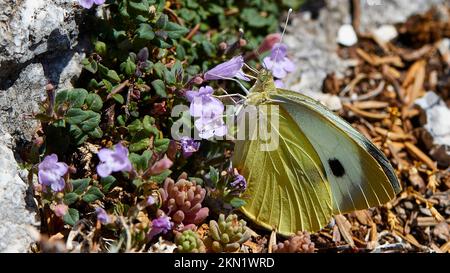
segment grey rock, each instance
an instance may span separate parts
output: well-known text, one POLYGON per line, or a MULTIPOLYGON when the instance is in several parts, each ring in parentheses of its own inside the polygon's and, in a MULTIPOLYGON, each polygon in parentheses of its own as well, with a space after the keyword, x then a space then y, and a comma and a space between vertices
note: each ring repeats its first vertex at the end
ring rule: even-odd
POLYGON ((28 210, 25 201, 27 185, 18 174, 18 167, 11 149, 12 139, 10 135, 0 131, 0 252, 27 252, 31 243, 35 241, 34 231, 37 224, 35 217, 35 212, 28 210))
POLYGON ((70 88, 72 81, 76 79, 81 72, 80 60, 85 56, 80 41, 78 26, 75 20, 79 11, 73 0, 21 0, 17 1, 7 0, 0 0, 0 124, 16 139, 24 139, 29 140, 35 130, 37 123, 30 118, 32 114, 38 111, 38 102, 45 97, 45 85, 50 82, 58 88, 70 88))

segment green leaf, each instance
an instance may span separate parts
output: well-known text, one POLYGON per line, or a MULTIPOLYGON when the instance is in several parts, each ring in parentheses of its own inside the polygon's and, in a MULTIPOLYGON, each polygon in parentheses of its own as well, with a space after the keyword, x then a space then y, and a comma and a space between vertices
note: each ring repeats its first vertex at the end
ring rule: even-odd
POLYGON ((148 12, 149 8, 149 4, 147 0, 130 0, 129 2, 129 6, 134 9, 138 11, 144 12, 148 12))
POLYGON ((157 184, 161 184, 172 172, 171 170, 166 170, 161 173, 157 175, 153 176, 152 175, 150 179, 157 183, 157 184))
POLYGON ((73 192, 79 195, 83 193, 88 186, 91 179, 89 178, 84 178, 86 179, 81 179, 71 180, 70 182, 72 183, 73 187, 73 192))
POLYGON ((153 69, 156 74, 157 78, 162 78, 164 77, 164 73, 167 69, 163 63, 159 62, 158 62, 154 64, 153 69))
POLYGON ((214 186, 218 184, 217 183, 219 180, 219 173, 217 169, 211 166, 210 165, 209 177, 214 186))
POLYGON ((168 148, 170 143, 170 139, 164 138, 162 139, 156 139, 154 142, 154 147, 155 145, 154 151, 161 154, 166 152, 168 148))
POLYGON ((142 122, 138 119, 137 119, 132 122, 132 123, 127 126, 127 128, 130 134, 133 136, 144 128, 142 122))
POLYGON ((213 44, 207 40, 203 40, 202 42, 202 46, 205 52, 208 56, 209 57, 213 57, 215 54, 215 48, 213 44))
POLYGON ((236 197, 235 197, 231 199, 229 203, 231 203, 229 204, 235 208, 238 208, 245 205, 246 203, 243 199, 236 197))
POLYGON ((171 85, 175 84, 176 80, 175 75, 175 70, 173 70, 173 69, 169 71, 167 68, 165 71, 164 69, 164 79, 167 84, 171 85))
POLYGON ((150 139, 148 138, 144 138, 136 142, 130 144, 129 149, 132 152, 137 152, 146 149, 150 146, 150 139))
POLYGON ((64 215, 63 219, 65 223, 69 225, 74 226, 75 224, 79 219, 79 214, 78 210, 77 210, 73 208, 69 208, 67 213, 64 215))
POLYGON ((224 13, 224 8, 218 5, 210 3, 208 6, 208 10, 212 13, 216 14, 220 14, 224 13))
POLYGON ((88 116, 80 125, 81 125, 81 129, 85 132, 89 132, 95 130, 96 127, 99 126, 100 120, 101 122, 101 117, 99 113, 94 112, 90 110, 87 110, 88 116))
POLYGON ((186 51, 183 46, 179 44, 179 45, 176 46, 176 56, 178 60, 184 60, 186 56, 186 51))
POLYGON ((123 96, 121 94, 117 94, 117 93, 113 95, 112 98, 116 101, 121 104, 124 104, 125 101, 123 96))
POLYGON ((66 205, 70 205, 76 202, 77 201, 78 201, 79 196, 75 192, 71 192, 64 195, 64 202, 66 205))
POLYGON ((138 178, 136 180, 135 178, 132 182, 134 186, 135 185, 136 187, 140 187, 143 183, 144 185, 144 181, 142 179, 138 178))
POLYGON ((111 176, 108 176, 100 179, 102 180, 100 181, 104 191, 107 192, 109 192, 115 185, 117 181, 115 177, 110 175, 111 176))
POLYGON ((98 65, 96 61, 95 60, 83 59, 87 61, 84 61, 82 62, 83 66, 83 68, 90 72, 94 74, 96 73, 98 69, 98 65))
POLYGON ((156 23, 157 28, 162 29, 164 29, 166 26, 169 20, 167 15, 163 13, 162 13, 160 17, 158 19, 156 23))
POLYGON ((196 14, 194 10, 192 10, 185 8, 183 8, 178 11, 180 17, 187 21, 193 21, 196 16, 196 14))
POLYGON ((100 74, 108 80, 117 83, 119 83, 121 80, 116 71, 108 69, 107 67, 101 64, 98 64, 98 67, 100 74))
POLYGON ((116 71, 112 70, 109 70, 106 75, 107 78, 113 82, 118 83, 122 80, 120 78, 116 71))
POLYGON ((130 16, 127 9, 128 8, 127 1, 120 1, 119 4, 118 8, 120 13, 123 17, 129 18, 130 16))
POLYGON ((240 15, 243 20, 248 22, 249 26, 258 28, 266 26, 270 23, 270 20, 266 17, 261 16, 257 9, 249 8, 244 8, 241 13, 240 15))
MULTIPOLYGON (((152 125, 155 123, 155 119, 154 118, 147 115, 143 117, 142 124, 144 130, 147 134, 154 133, 156 128, 152 125)), ((156 134, 155 135, 156 137, 156 134)))
POLYGON ((104 56, 105 56, 107 51, 107 47, 105 43, 101 41, 96 41, 98 42, 95 42, 94 46, 95 50, 99 55, 104 56))
POLYGON ((138 171, 145 171, 148 167, 149 160, 150 160, 153 154, 151 151, 147 150, 141 155, 135 153, 131 153, 129 157, 130 160, 134 168, 138 171))
POLYGON ((126 75, 130 76, 134 74, 136 70, 136 64, 132 61, 130 57, 128 57, 128 59, 120 65, 120 67, 121 71, 125 73, 126 75))
POLYGON ((83 196, 82 198, 84 202, 90 203, 96 200, 100 199, 104 197, 104 195, 100 190, 100 189, 94 186, 93 186, 88 189, 88 190, 83 196))
POLYGON ((88 91, 84 89, 79 88, 75 88, 68 91, 68 95, 67 99, 70 103, 72 108, 73 107, 80 107, 83 105, 88 94, 88 91))
POLYGON ((80 145, 82 144, 86 141, 88 137, 81 129, 81 128, 76 125, 71 124, 69 132, 75 142, 74 144, 76 145, 80 145))
POLYGON ((165 85, 163 81, 159 79, 152 81, 151 84, 154 89, 156 94, 163 98, 166 98, 167 96, 166 90, 165 89, 165 85))
POLYGON ((154 39, 155 35, 155 34, 152 28, 149 24, 143 23, 141 23, 136 31, 139 38, 142 39, 150 41, 150 40, 154 39))
POLYGON ((100 127, 96 127, 95 129, 94 127, 94 130, 89 131, 88 134, 90 137, 97 138, 101 138, 103 136, 103 132, 100 127))
POLYGON ((79 108, 72 108, 67 111, 65 118, 67 121, 68 122, 72 124, 79 124, 81 123, 89 117, 89 114, 85 111, 79 108))
POLYGON ((94 93, 90 93, 86 98, 85 102, 89 109, 93 111, 98 112, 102 109, 103 105, 103 102, 100 96, 94 93))
POLYGON ((188 177, 189 181, 193 181, 196 182, 196 185, 203 185, 203 179, 196 177, 189 177, 189 179, 188 177))
POLYGON ((167 22, 166 27, 165 25, 164 29, 167 33, 168 37, 172 39, 178 39, 189 32, 189 30, 185 27, 172 22, 167 22))
POLYGON ((117 31, 119 30, 113 29, 113 35, 114 39, 119 40, 126 38, 126 32, 123 30, 117 31))

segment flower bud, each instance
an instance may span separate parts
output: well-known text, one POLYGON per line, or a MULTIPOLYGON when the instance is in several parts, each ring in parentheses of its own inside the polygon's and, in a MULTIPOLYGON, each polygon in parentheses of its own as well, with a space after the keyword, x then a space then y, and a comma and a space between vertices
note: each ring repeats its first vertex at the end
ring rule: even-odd
POLYGON ((55 206, 54 211, 55 215, 59 217, 63 217, 67 212, 68 210, 68 206, 64 204, 59 204, 55 206))

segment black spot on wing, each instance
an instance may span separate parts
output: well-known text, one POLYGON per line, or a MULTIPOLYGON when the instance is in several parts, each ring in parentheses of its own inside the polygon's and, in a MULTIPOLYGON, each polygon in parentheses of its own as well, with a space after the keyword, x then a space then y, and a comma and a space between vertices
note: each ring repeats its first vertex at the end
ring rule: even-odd
POLYGON ((341 163, 338 159, 334 158, 330 159, 328 161, 329 166, 332 171, 333 175, 337 177, 343 177, 341 176, 345 175, 345 170, 341 163))

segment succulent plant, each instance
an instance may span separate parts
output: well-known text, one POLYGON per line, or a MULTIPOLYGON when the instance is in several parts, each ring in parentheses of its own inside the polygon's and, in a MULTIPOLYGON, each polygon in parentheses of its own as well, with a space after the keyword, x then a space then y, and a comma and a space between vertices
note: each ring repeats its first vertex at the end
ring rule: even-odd
POLYGON ((162 208, 166 213, 179 228, 186 229, 202 223, 209 214, 209 208, 202 208, 202 202, 205 198, 206 192, 200 185, 196 185, 196 182, 187 180, 187 173, 182 173, 176 182, 170 178, 166 179, 163 186, 160 190, 162 201, 162 208))
POLYGON ((237 215, 233 214, 228 215, 225 219, 225 214, 220 214, 218 221, 210 220, 208 236, 205 240, 205 243, 209 249, 213 252, 235 252, 239 249, 241 244, 248 240, 250 238, 250 234, 246 227, 246 223, 243 219, 239 220, 238 219, 237 215))
POLYGON ((282 243, 279 243, 273 247, 273 252, 278 253, 313 253, 314 251, 314 246, 315 246, 313 242, 311 242, 310 235, 308 232, 301 232, 296 232, 298 233, 282 243))
POLYGON ((177 246, 177 251, 180 253, 205 253, 206 251, 205 246, 202 241, 199 237, 197 233, 189 229, 187 230, 186 230, 181 233, 177 233, 175 238, 175 242, 177 246))

